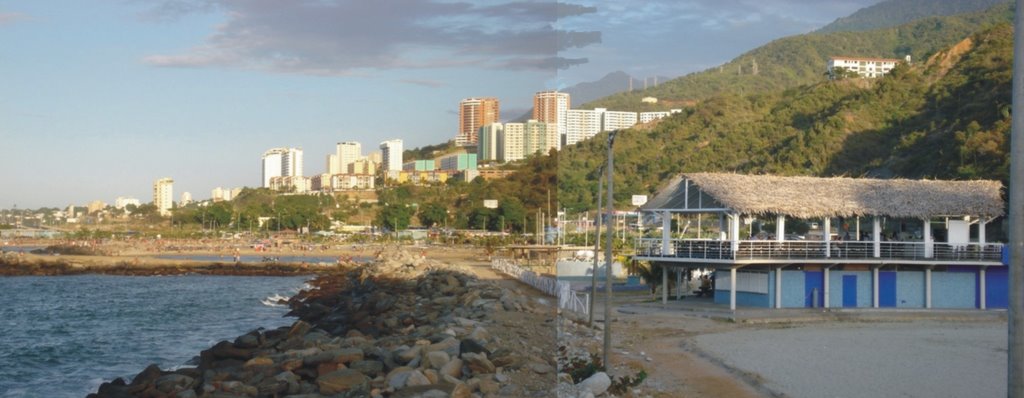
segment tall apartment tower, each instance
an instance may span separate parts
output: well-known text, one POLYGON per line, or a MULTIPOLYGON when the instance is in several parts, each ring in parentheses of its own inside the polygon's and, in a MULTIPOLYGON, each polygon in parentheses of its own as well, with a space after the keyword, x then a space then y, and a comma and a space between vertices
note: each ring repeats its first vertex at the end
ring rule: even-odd
POLYGON ((269 188, 271 177, 292 176, 303 176, 303 150, 300 148, 282 148, 268 149, 262 156, 262 187, 269 188))
POLYGON ((533 120, 544 123, 552 123, 556 124, 560 144, 566 134, 567 113, 571 106, 570 94, 556 91, 543 91, 535 94, 533 106, 533 120))
POLYGON ((362 157, 361 143, 357 142, 339 142, 336 146, 336 154, 339 171, 335 172, 332 171, 331 174, 346 173, 350 165, 362 157))
POLYGON ((478 131, 480 127, 498 122, 500 118, 500 110, 499 99, 492 97, 486 97, 482 98, 470 98, 464 99, 460 102, 459 111, 459 129, 456 138, 456 144, 462 146, 476 145, 478 141, 478 131))
POLYGON ((166 177, 155 181, 153 185, 153 202, 161 216, 169 216, 173 207, 173 179, 166 177))
POLYGON ((403 141, 400 139, 392 139, 394 140, 383 141, 380 145, 382 156, 382 168, 385 172, 392 171, 401 171, 403 162, 403 141))
POLYGON ((498 137, 503 131, 503 125, 500 123, 493 123, 481 127, 478 139, 478 147, 477 151, 478 159, 482 161, 493 160, 498 160, 498 137))

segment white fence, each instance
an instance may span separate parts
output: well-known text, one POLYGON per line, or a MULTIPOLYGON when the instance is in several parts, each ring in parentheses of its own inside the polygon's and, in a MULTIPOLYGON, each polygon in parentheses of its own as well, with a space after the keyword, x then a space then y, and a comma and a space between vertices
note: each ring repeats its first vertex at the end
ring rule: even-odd
POLYGON ((560 282, 553 278, 542 276, 534 272, 517 265, 509 259, 500 258, 492 259, 492 269, 517 279, 551 296, 558 298, 560 308, 565 309, 583 314, 588 314, 589 310, 589 294, 583 293, 578 293, 572 290, 568 282, 560 282))

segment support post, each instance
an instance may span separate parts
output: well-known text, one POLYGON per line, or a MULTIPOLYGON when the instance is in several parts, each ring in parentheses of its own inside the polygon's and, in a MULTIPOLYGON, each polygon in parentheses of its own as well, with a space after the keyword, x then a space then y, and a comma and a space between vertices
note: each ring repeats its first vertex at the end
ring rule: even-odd
POLYGON ((986 244, 986 227, 987 223, 984 218, 980 218, 978 225, 978 243, 982 246, 986 244))
POLYGON ((881 257, 881 252, 880 248, 881 240, 881 224, 880 220, 878 216, 874 216, 873 219, 872 233, 873 239, 873 257, 877 258, 881 257))
POLYGON ((662 213, 662 226, 663 228, 662 239, 661 256, 668 256, 671 248, 671 221, 670 214, 667 210, 662 213))
POLYGON ((662 264, 662 304, 667 306, 668 288, 668 270, 667 272, 668 267, 662 264))
POLYGON ((824 266, 823 269, 823 308, 830 308, 830 287, 829 278, 830 266, 824 266))
POLYGON ((979 267, 979 309, 985 310, 987 306, 986 293, 986 267, 979 267))
MULTIPOLYGON (((614 259, 612 251, 613 247, 614 232, 615 222, 610 222, 607 228, 605 254, 605 262, 606 266, 605 271, 605 291, 603 343, 603 365, 610 367, 611 335, 612 278, 612 267, 614 259)), ((616 131, 611 131, 608 136, 607 183, 607 214, 610 216, 614 214, 614 201, 613 178, 614 167, 613 146, 616 131)))
POLYGON ((825 217, 823 220, 823 236, 825 244, 825 257, 827 258, 831 257, 831 217, 825 217))
POLYGON ((732 214, 729 220, 729 233, 731 241, 731 249, 733 254, 733 258, 735 258, 737 251, 738 253, 740 238, 740 214, 732 214))
POLYGON ((730 310, 735 311, 736 309, 736 302, 737 272, 737 268, 730 268, 730 310))
POLYGON ((780 266, 776 268, 775 289, 775 308, 783 308, 782 303, 782 286, 783 270, 784 266, 780 266))
POLYGON ((676 287, 675 291, 676 295, 676 301, 678 302, 681 298, 682 290, 683 292, 682 269, 680 268, 676 268, 676 287))
POLYGON ((785 215, 776 215, 776 241, 785 241, 785 215))
POLYGON ((930 218, 925 218, 923 221, 923 229, 924 251, 924 258, 933 258, 934 252, 934 243, 931 235, 932 235, 930 218))
POLYGON ((872 308, 879 308, 879 278, 880 266, 872 267, 872 308))
POLYGON ((925 308, 932 309, 932 266, 928 266, 925 270, 925 308))

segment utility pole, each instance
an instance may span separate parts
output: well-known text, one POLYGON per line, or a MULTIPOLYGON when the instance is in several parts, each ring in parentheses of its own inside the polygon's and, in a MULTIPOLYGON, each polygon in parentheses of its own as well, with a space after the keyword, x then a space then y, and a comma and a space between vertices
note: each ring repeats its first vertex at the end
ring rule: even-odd
MULTIPOLYGON (((605 273, 606 277, 605 286, 604 329, 604 338, 603 363, 606 369, 610 369, 611 331, 612 262, 613 264, 612 250, 614 235, 614 223, 609 223, 606 239, 605 256, 605 273)), ((613 172, 614 168, 613 157, 613 145, 615 136, 618 131, 614 130, 609 133, 608 140, 607 181, 607 212, 611 215, 614 211, 613 182, 613 172)))
POLYGON ((603 189, 603 170, 599 169, 598 178, 599 184, 597 194, 596 220, 595 243, 592 276, 592 286, 589 307, 589 316, 588 325, 592 327, 593 325, 595 299, 597 291, 597 282, 598 262, 600 246, 601 230, 602 193, 603 189))
MULTIPOLYGON (((1024 178, 1024 117, 1017 117, 1012 119, 1011 132, 1011 160, 1009 184, 1009 218, 1009 239, 1008 248, 1010 252, 1009 273, 1008 354, 1007 378, 1008 384, 1007 393, 1010 398, 1024 398, 1024 316, 1024 268, 1024 228, 1024 186, 1022 182, 1024 178)), ((1019 115, 1024 115, 1024 9, 1024 0, 1016 0, 1014 35, 1014 60, 1012 86, 1012 111, 1019 115)))

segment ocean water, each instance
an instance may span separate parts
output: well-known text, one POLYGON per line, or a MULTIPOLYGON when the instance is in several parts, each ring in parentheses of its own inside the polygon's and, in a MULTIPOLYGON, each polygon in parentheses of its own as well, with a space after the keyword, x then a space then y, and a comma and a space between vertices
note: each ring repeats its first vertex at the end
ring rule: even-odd
POLYGON ((288 310, 282 305, 270 305, 267 297, 290 296, 298 291, 310 277, 250 277, 185 275, 149 277, 82 275, 53 277, 16 277, 0 278, 0 296, 4 301, 0 306, 0 397, 82 397, 96 390, 101 383, 121 376, 128 381, 147 366, 154 363, 165 369, 179 368, 203 350, 222 340, 230 340, 258 327, 273 328, 291 324, 295 319, 282 317, 288 310))

